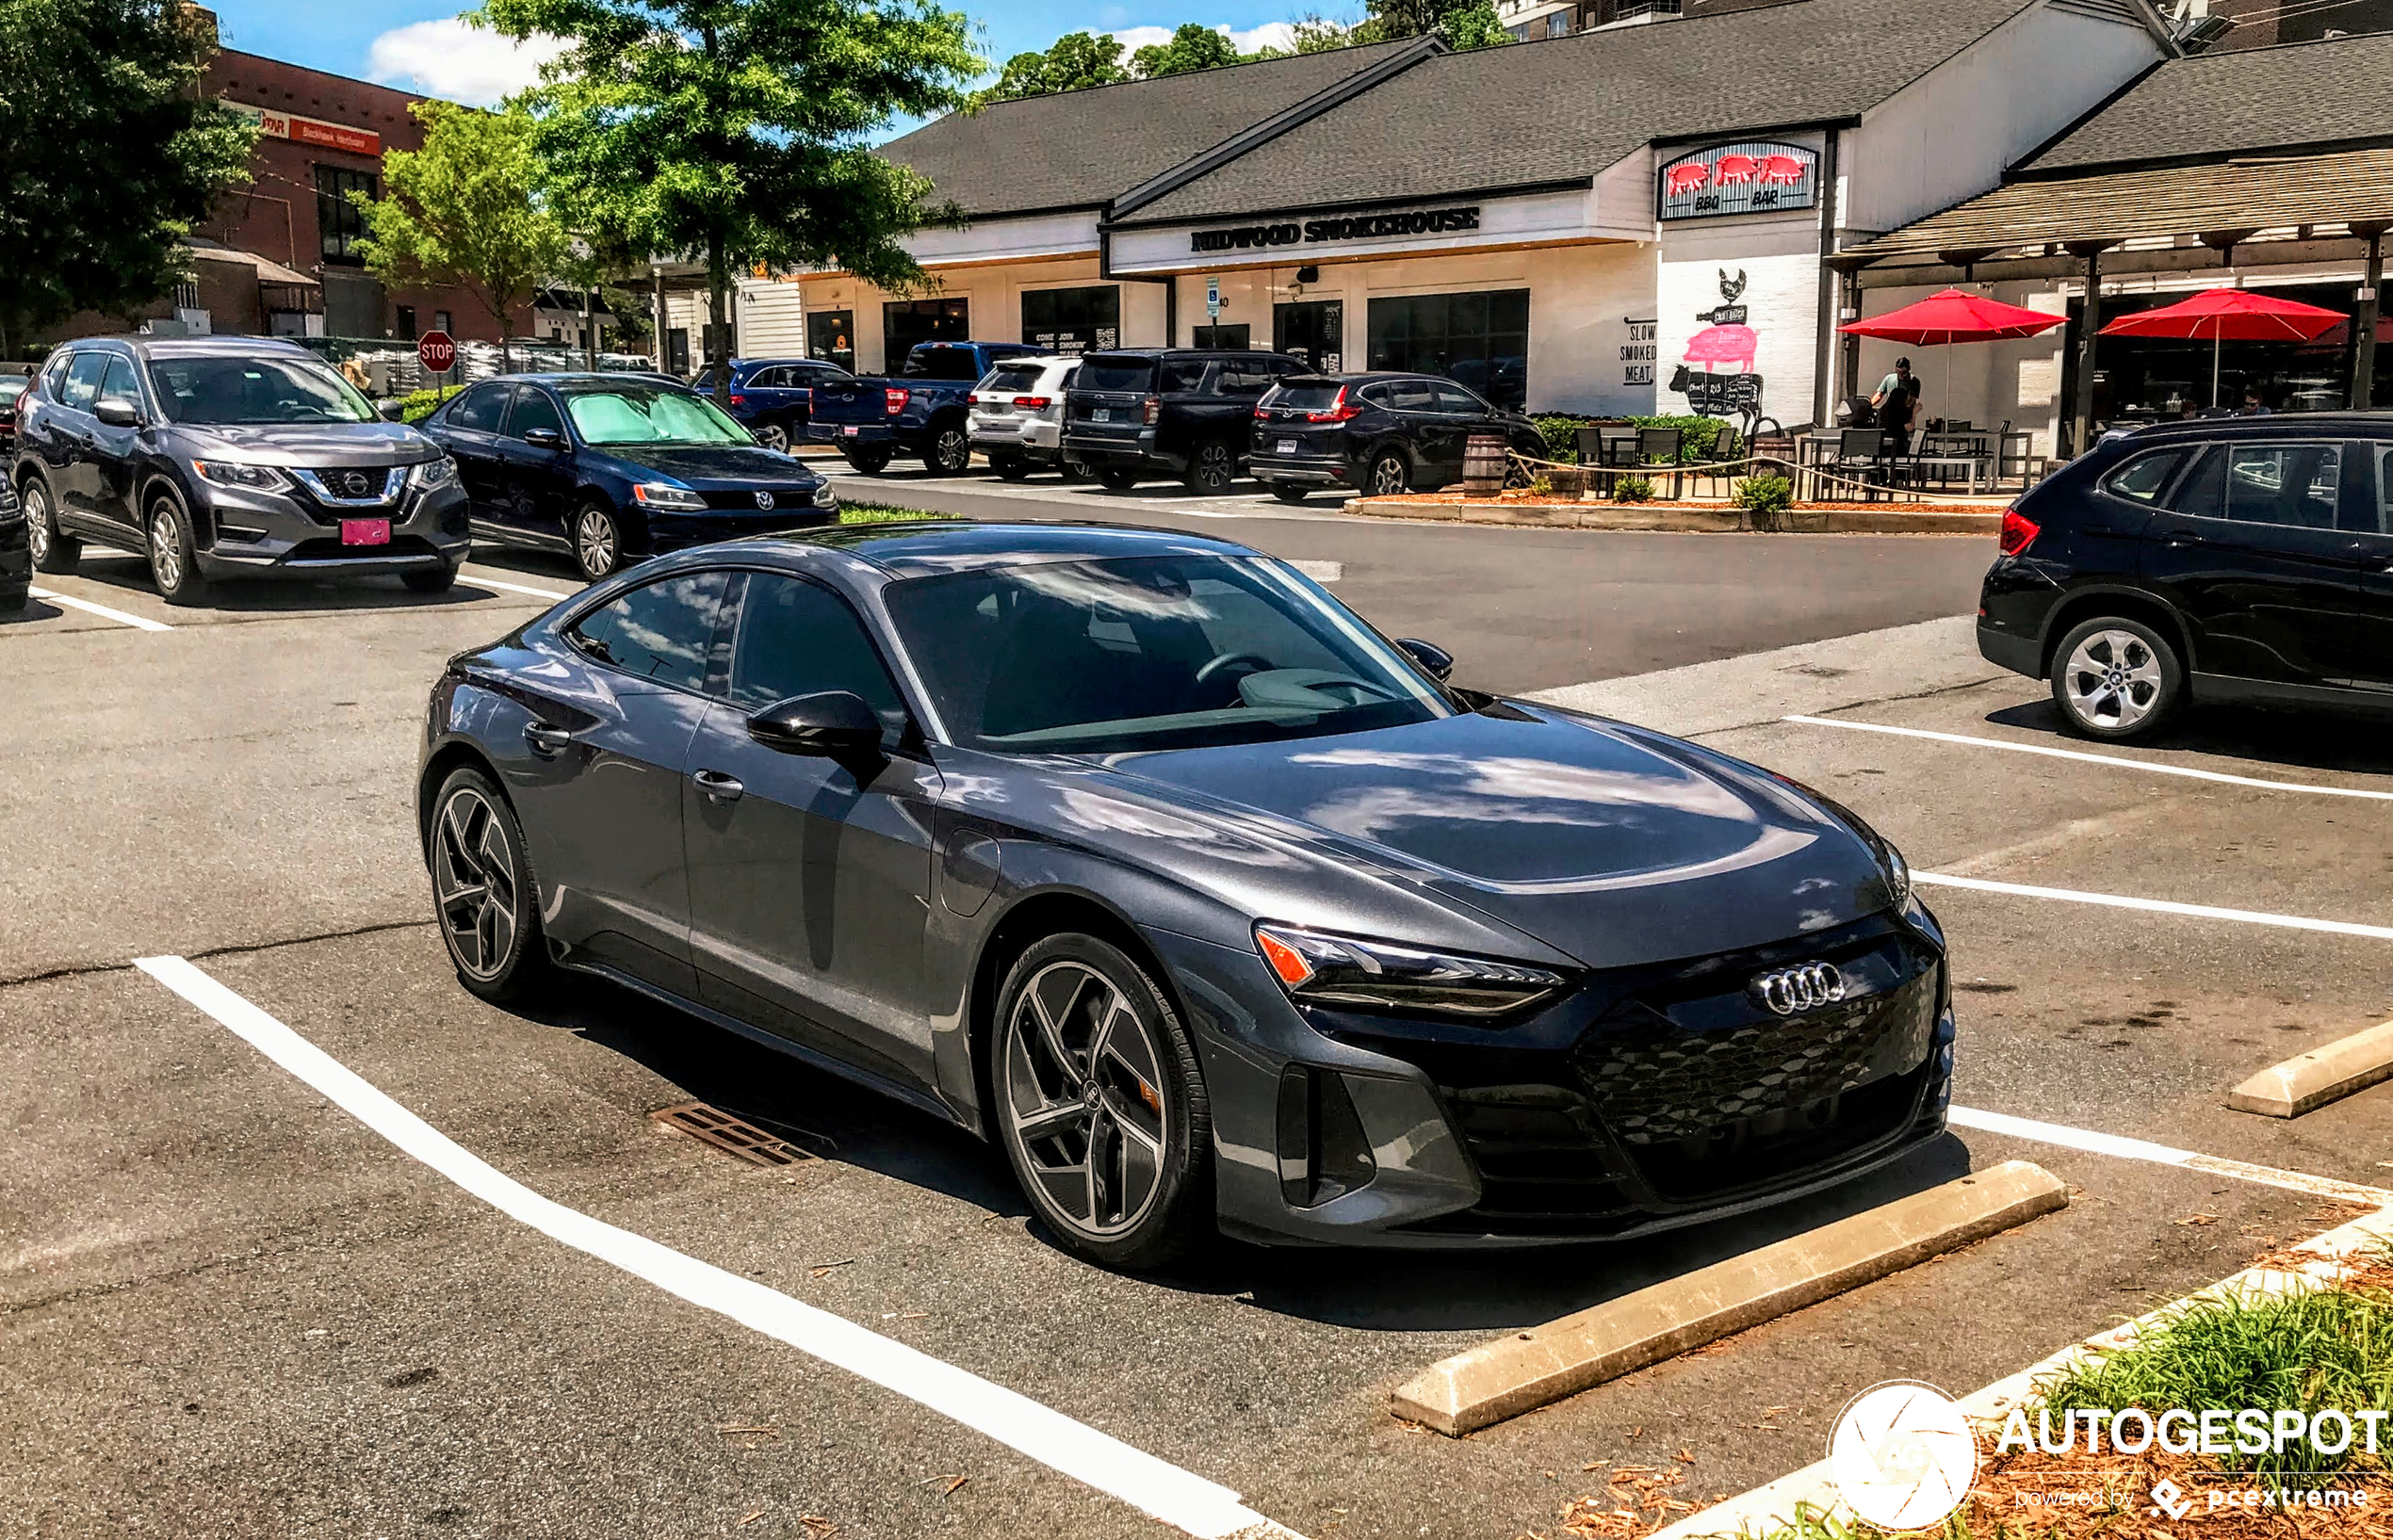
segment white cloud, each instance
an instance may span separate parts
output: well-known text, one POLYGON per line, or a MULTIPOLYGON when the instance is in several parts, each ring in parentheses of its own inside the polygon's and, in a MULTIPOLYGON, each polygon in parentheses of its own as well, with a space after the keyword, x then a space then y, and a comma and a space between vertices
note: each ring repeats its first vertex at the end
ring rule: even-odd
MULTIPOLYGON (((1219 24, 1212 29, 1228 37, 1241 54, 1250 54, 1266 45, 1287 50, 1294 47, 1294 29, 1292 24, 1275 21, 1242 32, 1219 24)), ((1141 47, 1167 42, 1173 34, 1172 29, 1156 25, 1143 25, 1114 31, 1111 35, 1122 42, 1126 56, 1141 47)))
POLYGON ((562 52, 565 45, 561 40, 542 38, 519 43, 486 29, 471 26, 459 17, 415 23, 383 33, 371 43, 366 73, 375 82, 473 105, 487 106, 537 83, 540 65, 562 52))
POLYGON ((1172 34, 1171 29, 1154 25, 1143 25, 1115 31, 1111 34, 1122 43, 1126 55, 1141 47, 1161 44, 1168 41, 1172 34))

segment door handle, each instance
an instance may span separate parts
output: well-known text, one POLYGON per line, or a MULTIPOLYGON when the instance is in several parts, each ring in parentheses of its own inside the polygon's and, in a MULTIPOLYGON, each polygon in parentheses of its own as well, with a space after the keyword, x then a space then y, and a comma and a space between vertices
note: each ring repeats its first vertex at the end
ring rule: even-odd
POLYGON ((692 772, 692 779, 701 791, 711 799, 726 802, 738 801, 744 792, 743 783, 735 777, 719 771, 702 769, 692 772))
POLYGON ((536 751, 545 754, 552 754, 564 749, 572 740, 570 730, 536 721, 525 726, 524 735, 529 744, 536 751))

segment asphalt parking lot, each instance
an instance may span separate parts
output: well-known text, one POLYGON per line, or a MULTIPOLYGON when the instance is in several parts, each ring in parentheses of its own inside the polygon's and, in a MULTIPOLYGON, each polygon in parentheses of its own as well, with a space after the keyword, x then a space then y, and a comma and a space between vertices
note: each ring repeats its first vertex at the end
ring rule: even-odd
MULTIPOLYGON (((98 553, 0 633, 12 695, 0 813, 0 1534, 241 1534, 1152 1535, 1147 1513, 920 1402, 675 1293, 473 1196, 131 963, 180 955, 480 1160, 545 1199, 966 1370, 1209 1483, 1305 1536, 1548 1534, 1601 1461, 1677 1467, 1691 1498, 1736 1492, 1812 1461, 1847 1397, 1895 1376, 1964 1392, 2348 1213, 2304 1177, 2375 1187, 2386 1177, 2393 1086, 2283 1123, 2225 1110, 2225 1088, 2271 1062, 2391 1017, 2393 753, 2337 719, 2202 712, 2150 750, 2067 740, 2038 687, 1978 660, 1962 620, 1987 554, 1975 541, 1628 535, 1422 527, 1159 499, 1138 510, 1335 567, 1333 589, 1388 630, 1454 642, 1471 684, 1538 692, 1698 737, 1847 801, 1904 848, 1952 938, 1962 1030, 1954 1136, 1860 1189, 1652 1243, 1492 1256, 1273 1252, 1227 1245, 1192 1273, 1130 1280, 1075 1264, 1041 1240, 992 1148, 627 997, 593 987, 536 1015, 492 1009, 457 986, 431 925, 410 821, 415 729, 440 660, 525 620, 574 583, 544 558, 486 557, 438 600, 386 586, 225 589, 210 609, 168 609, 131 559, 98 553), (2076 1190, 2063 1212, 1459 1441, 1391 1418, 1388 1390, 1440 1356, 2009 1158, 2039 1161, 2076 1190), (694 1099, 731 1110, 815 1156, 758 1169, 657 1125, 650 1112, 694 1099), (2156 1159, 2133 1139, 2263 1168, 2235 1176, 2156 1159)), ((1074 498, 888 478, 881 499, 1090 517, 1074 498)))

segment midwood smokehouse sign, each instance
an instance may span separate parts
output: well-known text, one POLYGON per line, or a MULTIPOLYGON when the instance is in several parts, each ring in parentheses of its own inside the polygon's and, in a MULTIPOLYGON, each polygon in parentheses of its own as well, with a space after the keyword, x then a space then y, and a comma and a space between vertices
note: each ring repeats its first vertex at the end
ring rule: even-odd
POLYGON ((1191 251, 1203 252, 1478 230, 1480 209, 1475 206, 1327 219, 1305 221, 1284 221, 1191 233, 1191 251))

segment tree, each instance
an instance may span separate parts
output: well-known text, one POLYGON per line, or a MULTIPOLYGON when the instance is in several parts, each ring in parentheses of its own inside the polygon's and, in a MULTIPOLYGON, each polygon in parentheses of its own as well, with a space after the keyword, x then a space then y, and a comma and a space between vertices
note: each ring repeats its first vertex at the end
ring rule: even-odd
POLYGON ((359 249, 369 271, 391 287, 464 286, 490 312, 500 329, 502 371, 517 306, 528 300, 539 283, 561 268, 572 252, 563 228, 535 195, 531 121, 520 111, 490 112, 439 101, 423 101, 410 108, 426 130, 419 152, 387 151, 383 159, 383 199, 357 198, 367 230, 359 249))
POLYGON ((975 105, 1123 82, 1133 78, 1121 63, 1123 45, 1117 38, 1083 31, 1066 34, 1045 52, 1021 52, 1007 59, 996 83, 973 95, 975 105))
POLYGON ((1181 24, 1166 42, 1141 47, 1131 55, 1131 70, 1141 78, 1150 78, 1215 68, 1241 62, 1236 47, 1225 34, 1198 23, 1181 24))
POLYGON ((1514 41, 1504 28, 1490 0, 1364 0, 1370 16, 1350 34, 1352 42, 1378 42, 1434 34, 1453 49, 1463 50, 1504 44, 1514 41))
MULTIPOLYGON (((925 276, 901 240, 922 226, 961 221, 952 201, 934 205, 928 178, 873 154, 867 140, 899 114, 928 117, 965 105, 964 85, 985 70, 966 16, 925 0, 489 0, 476 18, 518 41, 544 33, 567 42, 527 100, 550 200, 570 228, 643 251, 698 253, 706 264, 715 352, 722 357, 734 271, 834 265, 880 288, 909 293, 925 276)), ((717 399, 727 399, 727 367, 713 370, 717 399)))
POLYGON ((30 333, 81 311, 124 313, 171 292, 185 275, 184 236, 207 220, 220 193, 243 181, 256 131, 252 122, 198 91, 201 73, 215 45, 212 29, 195 11, 170 0, 0 0, 0 358, 24 346, 30 333))

